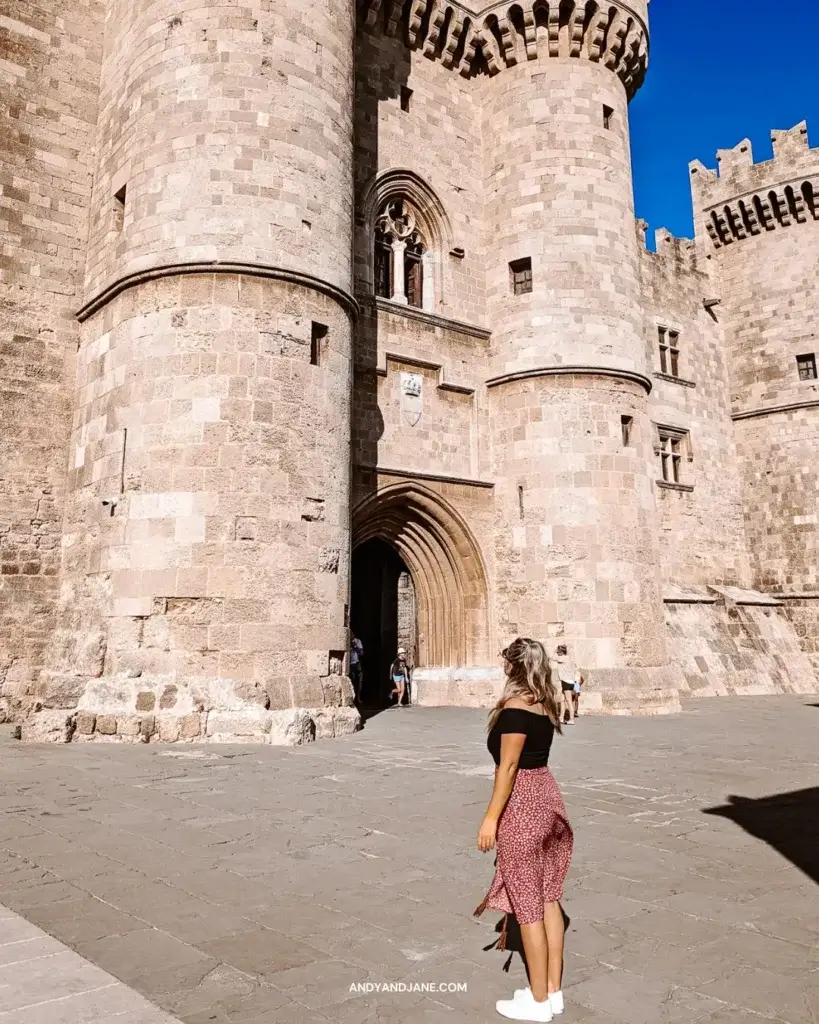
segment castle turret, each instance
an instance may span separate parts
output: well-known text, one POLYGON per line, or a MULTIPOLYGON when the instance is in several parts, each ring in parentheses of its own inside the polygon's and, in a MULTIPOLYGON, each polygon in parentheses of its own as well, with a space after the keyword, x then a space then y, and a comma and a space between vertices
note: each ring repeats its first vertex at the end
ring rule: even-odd
MULTIPOLYGON (((159 730, 161 736, 261 736, 283 724, 296 732, 314 729, 307 715, 271 716, 266 709, 319 708, 344 704, 349 547, 351 276, 353 51, 354 11, 351 0, 225 6, 215 2, 186 7, 159 0, 139 4, 110 0, 107 17, 86 285, 71 455, 61 623, 42 690, 49 707, 82 709, 79 731, 123 735, 159 730)), ((312 716, 321 729, 344 713, 312 716)))
POLYGON ((718 153, 718 172, 692 162, 691 173, 699 246, 716 265, 723 295, 718 313, 725 326, 737 447, 743 476, 746 530, 756 588, 782 596, 809 653, 819 654, 819 509, 817 503, 816 443, 819 436, 819 330, 815 319, 819 300, 819 149, 810 149, 804 121, 788 131, 773 131, 773 160, 755 164, 749 140, 718 153))
POLYGON ((674 689, 678 681, 667 663, 660 584, 658 531, 653 486, 653 440, 648 408, 649 380, 638 280, 638 241, 634 218, 627 104, 642 82, 647 62, 647 3, 604 6, 553 2, 519 18, 510 13, 506 67, 485 85, 486 195, 489 317, 493 330, 493 373, 489 382, 491 430, 496 486, 496 552, 499 631, 566 639, 596 689, 619 691, 674 689))

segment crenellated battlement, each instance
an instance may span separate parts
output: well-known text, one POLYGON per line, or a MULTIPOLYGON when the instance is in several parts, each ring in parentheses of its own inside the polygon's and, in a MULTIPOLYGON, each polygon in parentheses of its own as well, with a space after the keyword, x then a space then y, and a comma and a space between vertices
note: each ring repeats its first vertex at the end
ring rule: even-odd
POLYGON ((677 237, 665 228, 655 230, 655 251, 651 252, 647 246, 647 234, 648 222, 638 219, 636 225, 638 240, 642 248, 653 258, 662 260, 672 266, 676 273, 683 274, 690 274, 698 271, 697 246, 693 239, 677 237))
POLYGON ((381 27, 388 36, 405 35, 408 45, 468 78, 484 71, 491 75, 525 60, 560 57, 584 59, 603 64, 620 77, 629 95, 633 95, 643 82, 648 62, 648 31, 646 23, 646 3, 598 3, 593 0, 517 0, 491 4, 476 11, 454 0, 413 0, 407 5, 401 0, 362 0, 360 15, 368 28, 381 27))
POLYGON ((803 121, 792 129, 772 132, 774 155, 772 160, 754 163, 751 141, 746 139, 733 148, 717 151, 718 170, 707 168, 698 160, 689 164, 695 210, 703 217, 706 230, 716 248, 768 231, 813 219, 819 221, 819 149, 809 147, 807 123, 803 121))

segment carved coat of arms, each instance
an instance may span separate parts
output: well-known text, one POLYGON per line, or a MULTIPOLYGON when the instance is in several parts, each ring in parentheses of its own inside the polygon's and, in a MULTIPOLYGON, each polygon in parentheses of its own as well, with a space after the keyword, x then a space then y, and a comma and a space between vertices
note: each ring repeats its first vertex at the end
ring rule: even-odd
POLYGON ((411 426, 415 426, 420 420, 422 413, 422 374, 401 372, 401 406, 403 419, 411 426))

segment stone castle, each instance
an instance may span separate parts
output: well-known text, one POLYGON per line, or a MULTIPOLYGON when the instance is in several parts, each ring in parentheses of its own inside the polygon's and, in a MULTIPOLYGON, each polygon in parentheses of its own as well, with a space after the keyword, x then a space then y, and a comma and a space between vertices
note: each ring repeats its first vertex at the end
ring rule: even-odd
POLYGON ((351 628, 364 640, 366 685, 376 692, 399 643, 411 647, 418 703, 486 705, 499 686, 498 650, 517 633, 568 644, 586 676, 586 709, 624 713, 673 711, 687 695, 817 691, 819 601, 817 291, 819 276, 819 149, 810 149, 805 125, 773 133, 774 160, 755 164, 748 141, 718 154, 719 171, 691 165, 696 240, 659 233, 654 254, 634 216, 627 105, 644 80, 648 55, 647 2, 412 0, 235 0, 231 3, 178 0, 14 0, 1 14, 0 287, 0 714, 31 739, 297 742, 358 727, 347 671, 351 628))

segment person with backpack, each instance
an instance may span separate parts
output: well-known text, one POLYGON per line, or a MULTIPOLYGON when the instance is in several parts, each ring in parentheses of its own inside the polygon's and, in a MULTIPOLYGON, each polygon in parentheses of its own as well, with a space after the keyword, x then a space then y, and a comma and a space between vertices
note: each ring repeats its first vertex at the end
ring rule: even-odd
POLYGON ((410 671, 406 655, 407 653, 404 647, 398 647, 397 655, 390 668, 390 678, 394 688, 391 692, 391 697, 397 695, 396 706, 400 708, 403 704, 404 696, 410 685, 410 671))
POLYGON ((574 664, 568 657, 568 650, 566 645, 559 645, 556 650, 556 665, 561 687, 561 703, 560 716, 562 724, 574 724, 577 707, 579 706, 579 696, 583 681, 582 675, 574 664), (568 711, 568 719, 565 718, 568 711))

